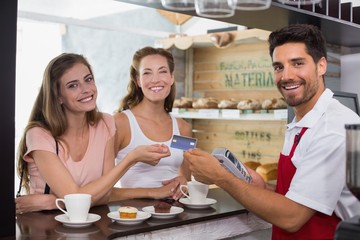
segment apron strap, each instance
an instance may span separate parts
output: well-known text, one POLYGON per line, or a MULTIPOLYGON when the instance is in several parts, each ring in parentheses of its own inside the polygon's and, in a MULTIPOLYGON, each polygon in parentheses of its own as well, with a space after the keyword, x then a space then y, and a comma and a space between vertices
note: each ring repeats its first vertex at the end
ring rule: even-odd
POLYGON ((291 149, 289 156, 291 156, 292 157, 295 150, 299 142, 300 142, 301 138, 305 132, 308 128, 304 127, 303 127, 299 133, 295 135, 294 142, 294 143, 291 149))

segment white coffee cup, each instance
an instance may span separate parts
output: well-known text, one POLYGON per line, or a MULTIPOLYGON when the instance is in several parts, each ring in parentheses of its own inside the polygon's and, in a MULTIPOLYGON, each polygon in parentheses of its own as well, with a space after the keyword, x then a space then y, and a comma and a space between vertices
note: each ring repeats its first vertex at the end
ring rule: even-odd
POLYGON ((64 196, 64 199, 58 198, 55 203, 58 209, 65 213, 65 214, 69 219, 72 222, 85 222, 87 219, 89 211, 91 204, 91 195, 89 194, 69 194, 64 196), (66 212, 60 205, 59 207, 59 202, 63 202, 65 204, 66 212))
POLYGON ((208 185, 195 181, 190 181, 186 184, 188 185, 180 185, 180 189, 181 193, 185 195, 188 199, 189 197, 190 202, 196 204, 201 204, 206 202, 207 195, 208 193, 208 189, 209 189, 208 185), (184 191, 185 187, 187 190, 188 191, 184 191))

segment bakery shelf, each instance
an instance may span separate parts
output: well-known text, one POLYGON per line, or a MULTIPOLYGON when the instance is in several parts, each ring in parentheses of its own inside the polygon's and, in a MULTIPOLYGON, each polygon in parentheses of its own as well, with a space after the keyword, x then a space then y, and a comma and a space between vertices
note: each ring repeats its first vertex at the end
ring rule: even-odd
POLYGON ((190 109, 192 110, 184 109, 180 109, 174 108, 172 112, 172 116, 179 117, 185 119, 210 119, 233 120, 262 120, 266 121, 281 120, 287 120, 287 109, 278 109, 270 111, 271 112, 265 111, 255 111, 257 112, 247 111, 241 112, 241 110, 231 110, 225 109, 227 110, 215 109, 190 109))

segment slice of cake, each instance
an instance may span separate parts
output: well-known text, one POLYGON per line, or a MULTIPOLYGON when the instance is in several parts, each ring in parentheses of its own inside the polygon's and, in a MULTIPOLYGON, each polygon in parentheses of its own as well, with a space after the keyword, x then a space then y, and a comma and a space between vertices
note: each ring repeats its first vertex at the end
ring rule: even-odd
POLYGON ((170 213, 170 210, 172 205, 168 203, 161 201, 155 205, 154 206, 155 213, 170 213))
POLYGON ((118 210, 120 218, 133 219, 135 219, 137 216, 137 212, 138 212, 137 208, 129 206, 123 206, 125 207, 120 207, 118 210))

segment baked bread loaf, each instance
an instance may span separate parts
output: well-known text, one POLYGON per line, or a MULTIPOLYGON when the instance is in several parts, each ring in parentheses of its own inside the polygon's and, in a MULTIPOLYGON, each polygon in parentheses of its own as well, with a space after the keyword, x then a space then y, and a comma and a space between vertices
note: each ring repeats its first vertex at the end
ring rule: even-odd
POLYGON ((249 99, 247 100, 243 100, 238 103, 237 108, 237 109, 244 110, 260 110, 261 108, 261 102, 259 100, 249 99))
POLYGON ((262 104, 262 109, 268 110, 271 109, 285 109, 287 108, 287 104, 284 100, 283 98, 275 98, 271 99, 268 99, 263 101, 262 104))
POLYGON ((192 103, 192 107, 194 108, 203 109, 209 108, 207 109, 213 108, 217 109, 218 107, 218 100, 214 98, 200 98, 198 99, 192 103))
POLYGON ((168 203, 161 201, 160 202, 155 205, 154 204, 154 209, 155 213, 170 213, 171 205, 168 203))
POLYGON ((278 164, 276 163, 268 163, 270 164, 265 164, 261 165, 256 168, 256 172, 263 178, 265 182, 278 179, 277 178, 277 172, 278 164))
POLYGON ((180 106, 180 99, 175 99, 173 103, 173 107, 175 108, 179 108, 180 106))
POLYGON ((173 105, 173 107, 182 108, 192 108, 193 99, 191 98, 182 97, 179 99, 175 99, 173 105))
POLYGON ((230 100, 221 100, 218 104, 218 108, 221 109, 237 109, 237 106, 238 102, 232 99, 228 99, 230 100))
POLYGON ((244 165, 249 168, 253 170, 256 170, 257 167, 261 165, 259 162, 251 161, 246 161, 248 162, 244 162, 244 165))
POLYGON ((126 206, 122 207, 121 206, 118 210, 120 218, 133 219, 135 219, 137 216, 138 209, 134 207, 126 206))

